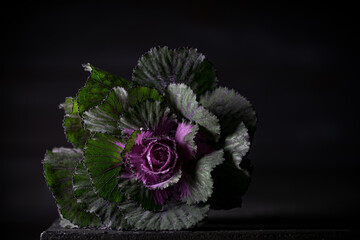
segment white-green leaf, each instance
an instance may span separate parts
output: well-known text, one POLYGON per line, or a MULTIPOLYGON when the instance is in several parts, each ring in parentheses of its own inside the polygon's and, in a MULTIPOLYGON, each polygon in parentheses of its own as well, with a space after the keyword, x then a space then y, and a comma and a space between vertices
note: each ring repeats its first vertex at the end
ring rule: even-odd
POLYGON ((155 230, 159 231, 168 230, 175 230, 188 229, 194 226, 206 217, 209 209, 209 205, 200 204, 196 205, 190 205, 183 203, 175 203, 171 202, 164 206, 161 211, 151 211, 145 210, 140 206, 133 201, 129 201, 121 205, 121 208, 125 214, 125 217, 128 222, 137 229, 142 230, 155 230))
POLYGON ((133 75, 133 81, 139 85, 153 87, 157 89, 161 92, 171 83, 184 83, 189 86, 199 95, 216 87, 217 81, 216 72, 212 64, 206 59, 204 55, 198 52, 197 49, 189 48, 170 49, 166 47, 156 47, 151 49, 140 58, 137 65, 134 70, 133 75))
POLYGON ((228 152, 234 163, 237 168, 241 169, 240 164, 244 156, 246 155, 250 148, 250 144, 249 137, 247 129, 244 124, 245 123, 241 123, 238 127, 235 132, 231 134, 226 137, 224 146, 224 150, 228 152))
POLYGON ((195 169, 192 169, 188 175, 184 175, 185 178, 183 180, 188 186, 188 190, 181 197, 182 200, 188 204, 195 204, 201 202, 206 202, 211 195, 213 191, 213 181, 211 173, 216 166, 221 164, 224 160, 224 154, 223 150, 219 150, 202 157, 197 163, 195 169))
POLYGON ((219 118, 221 126, 222 135, 225 136, 235 131, 240 123, 243 122, 248 129, 251 137, 254 133, 257 120, 256 113, 248 100, 232 89, 231 90, 225 87, 220 87, 212 91, 208 92, 200 97, 200 103, 207 109, 213 113, 219 118))
POLYGON ((170 113, 170 109, 166 107, 162 106, 161 102, 157 101, 146 100, 146 101, 138 105, 128 109, 119 120, 119 129, 123 130, 124 129, 130 129, 134 130, 143 129, 149 129, 153 130, 158 127, 161 120, 163 120, 164 116, 168 116, 170 113))
POLYGON ((84 116, 85 125, 87 129, 93 132, 98 132, 107 133, 115 135, 120 135, 121 130, 118 127, 118 122, 123 113, 128 110, 129 107, 133 107, 138 105, 147 100, 157 101, 161 101, 162 97, 157 90, 145 87, 136 87, 126 90, 120 87, 114 87, 110 92, 105 101, 104 101, 99 105, 85 112, 83 116, 84 116))
POLYGON ((110 92, 105 101, 100 104, 100 105, 85 112, 84 111, 83 117, 85 124, 85 128, 93 132, 99 132, 119 135, 119 131, 117 128, 117 123, 120 117, 123 112, 128 106, 128 95, 127 91, 123 88, 119 87, 114 87, 110 92))
POLYGON ((170 105, 185 118, 190 121, 194 122, 198 124, 206 129, 217 138, 220 134, 220 127, 218 118, 213 114, 198 103, 196 99, 196 95, 194 93, 191 88, 184 84, 170 84, 166 90, 165 93, 170 105))

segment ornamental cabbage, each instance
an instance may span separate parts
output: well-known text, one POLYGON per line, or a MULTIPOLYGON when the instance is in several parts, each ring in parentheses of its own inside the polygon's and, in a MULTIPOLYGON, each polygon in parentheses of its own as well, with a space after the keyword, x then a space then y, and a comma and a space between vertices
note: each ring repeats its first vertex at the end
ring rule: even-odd
POLYGON ((120 230, 177 230, 191 228, 206 218, 209 209, 227 209, 241 206, 241 197, 249 186, 251 166, 247 156, 256 126, 256 114, 248 100, 235 91, 224 87, 217 87, 218 82, 214 66, 196 49, 188 48, 170 49, 166 47, 155 47, 141 57, 133 72, 133 77, 131 82, 87 64, 82 65, 90 75, 84 87, 80 89, 75 97, 68 97, 60 106, 65 112, 63 124, 66 137, 74 148, 56 148, 47 152, 43 161, 45 178, 57 204, 62 226, 69 227, 96 228, 120 230))

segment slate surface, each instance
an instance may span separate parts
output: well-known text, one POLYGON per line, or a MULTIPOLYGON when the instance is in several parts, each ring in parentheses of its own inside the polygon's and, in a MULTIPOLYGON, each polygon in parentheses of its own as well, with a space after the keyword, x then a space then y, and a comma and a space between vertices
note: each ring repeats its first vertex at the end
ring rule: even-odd
POLYGON ((244 240, 251 239, 264 239, 268 240, 275 239, 280 239, 303 240, 308 239, 314 240, 319 239, 323 240, 352 239, 360 239, 360 231, 356 230, 342 229, 248 229, 250 230, 242 229, 226 228, 226 225, 222 230, 221 225, 206 224, 200 227, 191 230, 183 231, 165 231, 161 232, 151 231, 120 231, 102 230, 80 229, 68 229, 62 228, 59 224, 59 219, 57 219, 50 228, 43 232, 40 237, 41 240, 55 240, 59 239, 66 240, 80 240, 84 239, 93 240, 113 240, 117 239, 122 240, 134 240, 141 239, 158 240, 167 239, 176 240, 180 239, 193 240, 211 240, 220 239, 225 240, 240 239, 244 240))

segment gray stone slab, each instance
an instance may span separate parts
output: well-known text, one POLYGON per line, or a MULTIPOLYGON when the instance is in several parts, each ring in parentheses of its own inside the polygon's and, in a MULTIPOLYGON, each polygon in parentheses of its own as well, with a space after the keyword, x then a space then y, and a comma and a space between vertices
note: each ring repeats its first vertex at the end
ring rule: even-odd
POLYGON ((222 231, 220 225, 218 224, 212 228, 211 224, 206 224, 202 226, 191 230, 181 231, 164 231, 160 232, 156 231, 121 231, 103 230, 81 229, 68 229, 64 228, 59 225, 59 220, 56 220, 49 229, 41 233, 40 239, 43 240, 95 240, 136 240, 140 239, 159 240, 178 240, 182 239, 191 240, 213 240, 217 239, 226 240, 232 240, 236 239, 247 240, 258 240, 262 239, 269 240, 275 239, 308 240, 314 240, 318 239, 325 240, 350 239, 360 239, 360 233, 358 230, 340 229, 249 229, 249 230, 238 228, 240 229, 226 229, 226 226, 222 231))

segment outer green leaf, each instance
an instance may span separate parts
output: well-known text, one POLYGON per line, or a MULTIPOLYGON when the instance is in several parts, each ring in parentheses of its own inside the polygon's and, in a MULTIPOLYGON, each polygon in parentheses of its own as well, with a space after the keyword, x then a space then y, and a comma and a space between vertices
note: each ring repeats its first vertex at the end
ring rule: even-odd
POLYGON ((120 191, 117 186, 118 182, 117 178, 118 178, 123 162, 121 155, 121 153, 124 147, 124 143, 119 139, 107 134, 98 133, 89 140, 85 148, 84 157, 84 161, 89 170, 94 188, 97 194, 107 200, 114 202, 121 202, 123 199, 122 193, 120 191))
POLYGON ((82 151, 77 149, 59 148, 55 148, 51 151, 48 150, 43 161, 45 177, 48 185, 56 200, 60 215, 71 222, 71 223, 81 227, 91 226, 95 227, 99 227, 101 223, 98 217, 93 214, 87 212, 78 204, 74 195, 72 183, 72 179, 76 166, 82 158, 82 151))
POLYGON ((66 136, 69 142, 71 142, 74 146, 75 147, 80 148, 84 148, 86 142, 90 136, 89 132, 84 129, 81 124, 81 120, 79 117, 75 117, 65 116, 63 123, 63 125, 65 129, 66 136))
POLYGON ((137 229, 144 230, 175 230, 188 229, 194 226, 199 222, 205 218, 210 206, 201 204, 197 205, 189 205, 181 203, 174 203, 170 202, 169 204, 165 205, 162 211, 158 212, 145 210, 140 206, 139 206, 134 202, 130 201, 120 205, 123 211, 128 222, 132 225, 137 229))
POLYGON ((168 116, 170 112, 170 109, 162 106, 162 104, 158 101, 152 101, 146 100, 146 101, 138 105, 128 109, 123 115, 120 119, 118 125, 121 130, 126 128, 128 129, 137 130, 141 128, 146 129, 155 129, 160 123, 164 116, 168 116))
POLYGON ((206 202, 211 195, 213 191, 213 182, 212 178, 211 173, 216 166, 221 164, 224 160, 224 154, 223 150, 218 150, 203 157, 198 161, 196 166, 190 174, 184 176, 184 180, 189 186, 189 194, 185 196, 181 196, 181 199, 188 204, 193 204, 201 202, 206 202))
POLYGON ((197 52, 197 49, 188 48, 170 49, 167 47, 155 47, 141 57, 133 73, 133 81, 139 85, 143 85, 156 88, 161 92, 171 83, 184 83, 188 85, 199 95, 216 87, 217 81, 215 69, 209 61, 205 59, 205 56, 197 52))
POLYGON ((103 101, 110 91, 113 88, 117 86, 122 87, 126 89, 129 87, 130 83, 124 79, 118 76, 108 73, 93 66, 88 63, 83 65, 84 69, 91 73, 84 87, 80 89, 77 95, 77 100, 78 104, 79 112, 81 116, 86 111, 98 105, 103 101))
POLYGON ((215 115, 210 112, 202 106, 196 101, 196 96, 190 88, 184 84, 170 84, 166 90, 165 93, 169 102, 175 109, 187 119, 194 122, 198 124, 206 129, 216 137, 220 136, 220 128, 219 121, 215 115))
POLYGON ((249 101, 234 90, 229 90, 228 88, 220 87, 213 91, 205 93, 200 99, 200 103, 207 109, 213 113, 219 118, 221 126, 221 131, 223 136, 225 137, 229 134, 233 133, 241 122, 244 122, 245 126, 249 129, 249 133, 251 137, 254 133, 257 120, 256 114, 252 106, 249 101))
POLYGON ((65 99, 65 103, 61 104, 60 105, 59 107, 64 109, 66 115, 65 116, 63 121, 63 125, 65 134, 68 141, 73 144, 74 147, 78 148, 82 148, 85 146, 85 142, 87 141, 90 136, 89 132, 84 129, 81 123, 81 119, 78 113, 78 109, 76 99, 69 97, 65 99))
POLYGON ((95 213, 100 218, 102 222, 104 227, 113 229, 118 230, 128 229, 129 227, 124 217, 122 211, 118 207, 118 203, 112 203, 101 198, 95 193, 91 184, 91 180, 90 175, 87 170, 83 162, 80 162, 76 170, 75 174, 73 178, 73 186, 75 195, 79 204, 90 213, 95 213))
POLYGON ((120 116, 130 107, 136 106, 146 100, 161 101, 161 96, 157 90, 144 87, 140 87, 132 88, 127 91, 124 88, 116 87, 111 90, 111 91, 104 102, 98 106, 84 113, 84 119, 86 127, 89 131, 108 133, 118 135, 120 134, 120 130, 117 127, 120 116))
POLYGON ((250 148, 250 144, 249 137, 247 130, 244 124, 242 122, 238 127, 235 132, 225 138, 224 150, 228 152, 234 163, 237 168, 241 169, 240 165, 244 156, 246 155, 250 148))

